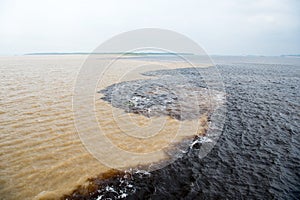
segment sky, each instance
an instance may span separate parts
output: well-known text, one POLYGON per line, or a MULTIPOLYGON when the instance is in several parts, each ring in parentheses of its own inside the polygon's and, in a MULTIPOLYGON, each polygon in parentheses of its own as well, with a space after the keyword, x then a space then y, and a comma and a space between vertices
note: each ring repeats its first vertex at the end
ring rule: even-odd
POLYGON ((300 54, 300 0, 192 0, 168 0, 82 0, 0 0, 0 55, 20 55, 28 53, 41 52, 91 52, 103 42, 120 33, 141 28, 159 28, 172 30, 185 35, 199 44, 209 55, 260 55, 273 56, 285 54, 300 54))

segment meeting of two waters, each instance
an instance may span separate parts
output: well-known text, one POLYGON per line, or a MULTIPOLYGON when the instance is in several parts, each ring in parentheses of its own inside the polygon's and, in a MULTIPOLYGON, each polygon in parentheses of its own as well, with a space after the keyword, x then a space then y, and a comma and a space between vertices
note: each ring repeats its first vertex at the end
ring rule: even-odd
MULTIPOLYGON (((177 198, 184 197, 192 199, 245 197, 256 198, 297 199, 300 195, 300 176, 299 172, 300 160, 300 117, 299 113, 300 103, 299 93, 300 77, 300 59, 291 57, 213 57, 225 85, 227 113, 222 134, 214 148, 205 158, 201 159, 197 156, 198 147, 192 148, 173 163, 161 169, 151 172, 151 179, 147 177, 136 177, 131 183, 137 189, 127 197, 152 197, 177 198)), ((0 58, 1 93, 0 128, 1 163, 0 174, 0 196, 4 199, 57 199, 86 183, 87 179, 109 170, 109 168, 98 161, 85 148, 77 134, 72 107, 72 98, 77 74, 86 57, 81 55, 69 56, 34 56, 4 57, 0 58)), ((101 93, 95 107, 99 108, 96 113, 99 120, 105 124, 105 129, 115 135, 112 139, 118 140, 118 126, 111 120, 111 112, 106 111, 113 109, 113 105, 101 99, 101 93)), ((124 63, 137 62, 147 59, 152 62, 176 62, 167 58, 147 58, 130 58, 124 63)), ((168 126, 162 131, 166 135, 178 128, 178 120, 170 117, 167 121, 168 126)), ((132 118, 141 126, 148 126, 150 118, 132 113, 132 118)), ((161 138, 156 138, 155 142, 147 144, 147 150, 155 149, 159 145, 168 141, 162 134, 161 138)), ((107 79, 102 89, 116 83, 113 75, 107 79)), ((184 133, 178 136, 178 140, 191 137, 195 134, 184 133)), ((165 155, 159 153, 158 160, 166 159, 165 155)), ((137 75, 134 79, 143 79, 142 75, 137 75)), ((111 195, 108 190, 105 195, 111 195)), ((133 141, 127 140, 127 144, 133 141)))

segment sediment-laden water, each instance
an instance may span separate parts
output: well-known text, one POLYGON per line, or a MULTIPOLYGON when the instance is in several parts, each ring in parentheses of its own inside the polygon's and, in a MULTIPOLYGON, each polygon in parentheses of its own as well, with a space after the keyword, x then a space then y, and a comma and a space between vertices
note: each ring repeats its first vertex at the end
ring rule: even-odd
MULTIPOLYGON (((299 95, 300 75, 300 60, 296 58, 219 57, 214 59, 225 84, 227 114, 222 134, 212 151, 204 159, 199 159, 199 148, 210 140, 205 137, 187 133, 180 138, 189 138, 189 141, 176 161, 161 169, 151 172, 141 171, 114 172, 99 162, 86 150, 78 137, 74 124, 72 110, 72 93, 77 74, 85 58, 81 56, 30 57, 1 58, 0 63, 1 87, 0 134, 1 157, 0 198, 5 199, 103 199, 107 198, 118 199, 265 199, 300 199, 300 99, 299 95)), ((125 96, 127 90, 118 90, 124 99, 118 97, 118 93, 110 92, 113 87, 123 86, 130 89, 134 84, 146 81, 147 77, 139 74, 131 80, 118 82, 114 75, 121 70, 114 70, 103 87, 95 91, 103 91, 97 96, 96 107, 96 114, 99 120, 112 118, 106 110, 116 109, 121 112, 129 112, 137 123, 147 124, 149 119, 163 117, 170 124, 162 133, 171 133, 177 129, 178 122, 184 121, 188 116, 185 112, 179 114, 176 109, 180 104, 176 96, 176 89, 190 93, 189 89, 197 87, 196 94, 198 98, 200 88, 205 89, 205 85, 194 85, 190 82, 191 88, 175 87, 176 79, 169 80, 175 88, 175 94, 166 91, 164 80, 146 83, 155 87, 140 88, 135 95, 125 96), (110 101, 111 94, 116 95, 113 99, 118 101, 110 101), (170 106, 168 112, 160 108, 170 106), (154 110, 153 115, 148 113, 149 109, 154 110)), ((156 75, 167 72, 169 77, 174 70, 155 69, 141 72, 147 75, 156 75)), ((118 136, 118 126, 106 119, 104 128, 118 136)), ((186 66, 181 66, 181 72, 188 74, 193 71, 186 66)), ((143 58, 130 58, 126 63, 134 63, 143 58)), ((157 148, 157 141, 152 145, 148 145, 149 150, 157 148)), ((151 62, 163 60, 162 58, 150 58, 151 62)), ((204 113, 192 112, 195 118, 204 113)), ((143 148, 127 149, 143 151, 143 148)), ((127 140, 129 144, 136 141, 127 140)))
MULTIPOLYGON (((15 57, 0 57, 0 64, 1 88, 0 95, 0 128, 1 132, 0 137, 0 195, 1 199, 58 199, 64 195, 70 193, 79 186, 86 185, 88 179, 110 173, 109 164, 100 162, 88 151, 79 136, 75 125, 73 101, 75 83, 80 69, 84 63, 86 56, 17 56, 15 57)), ((186 139, 191 139, 196 135, 205 134, 207 119, 205 115, 195 119, 182 122, 169 116, 148 117, 131 113, 124 114, 124 109, 114 107, 108 102, 100 98, 104 95, 96 93, 95 109, 92 114, 96 116, 101 127, 106 133, 105 137, 109 138, 114 144, 107 147, 109 151, 104 157, 110 161, 117 161, 121 159, 122 164, 127 168, 159 162, 163 162, 173 158, 168 149, 171 138, 174 146, 186 139), (117 146, 125 151, 141 153, 152 153, 150 158, 132 159, 132 157, 122 158, 111 147, 117 146), (132 137, 122 133, 124 129, 131 133, 134 129, 137 135, 136 126, 143 130, 143 137, 153 136, 144 142, 142 138, 132 137), (113 116, 117 114, 124 116, 119 121, 113 116), (183 132, 179 127, 186 127, 183 132), (155 135, 151 135, 154 131, 155 135)), ((105 75, 100 85, 95 91, 103 90, 108 86, 119 82, 146 79, 151 78, 140 74, 146 71, 163 69, 158 62, 141 61, 132 59, 120 59, 105 75), (123 74, 128 71, 131 77, 122 78, 123 74), (147 64, 145 68, 134 69, 133 66, 143 66, 147 64)), ((80 123, 84 126, 83 134, 94 135, 94 130, 89 117, 80 119, 80 123)), ((170 69, 186 67, 181 63, 166 63, 170 69)), ((95 144, 98 150, 100 145, 95 140, 95 144)), ((108 59, 106 55, 98 59, 108 59)), ((87 107, 83 103, 81 107, 87 107)))

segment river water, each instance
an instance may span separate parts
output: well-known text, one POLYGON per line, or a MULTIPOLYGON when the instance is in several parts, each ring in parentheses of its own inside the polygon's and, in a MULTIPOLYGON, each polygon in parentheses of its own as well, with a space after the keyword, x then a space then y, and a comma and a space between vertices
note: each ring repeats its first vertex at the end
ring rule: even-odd
MULTIPOLYGON (((99 86, 95 89, 95 108, 91 115, 83 116, 77 124, 83 126, 81 130, 85 139, 90 135, 94 136, 95 131, 91 123, 90 116, 94 115, 106 135, 101 138, 108 138, 112 143, 106 147, 99 145, 99 141, 95 140, 84 144, 78 133, 78 126, 76 128, 73 102, 77 76, 87 57, 82 55, 72 56, 24 56, 0 57, 0 70, 1 82, 0 103, 1 107, 0 112, 0 155, 1 159, 0 172, 0 199, 58 199, 64 195, 70 193, 79 186, 87 184, 87 179, 109 171, 112 164, 121 163, 125 169, 139 165, 149 165, 156 162, 172 159, 164 150, 169 147, 170 137, 175 144, 196 134, 204 134, 207 121, 205 115, 183 122, 167 116, 159 116, 152 118, 131 113, 126 113, 121 109, 112 107, 110 103, 101 99, 102 94, 96 93, 96 91, 121 81, 141 79, 149 79, 149 77, 141 76, 141 72, 151 69, 162 69, 158 62, 142 61, 134 59, 122 59, 107 71, 99 86), (107 151, 103 158, 111 163, 100 162, 95 156, 89 152, 88 145, 94 145, 95 149, 107 151), (124 130, 132 134, 135 133, 141 136, 141 129, 144 138, 150 138, 148 140, 123 134, 124 130), (131 152, 127 158, 120 156, 114 149, 121 149, 125 152, 131 152), (135 152, 143 155, 136 159, 132 156, 135 152), (132 67, 148 65, 147 66, 136 69, 132 67), (126 78, 122 75, 127 72, 126 78)), ((171 63, 167 66, 172 68, 185 67, 181 64, 171 63)), ((107 59, 107 55, 105 55, 95 59, 107 59)), ((84 101, 88 96, 82 96, 84 101)), ((86 107, 84 103, 78 106, 86 107)))
MULTIPOLYGON (((199 148, 206 142, 195 144, 173 163, 163 168, 149 173, 144 172, 110 178, 107 182, 102 182, 96 179, 99 187, 89 195, 79 195, 85 191, 75 191, 74 199, 126 198, 133 199, 239 199, 300 199, 300 100, 299 96, 300 74, 300 59, 285 57, 213 57, 224 83, 227 99, 226 104, 227 110, 225 122, 222 134, 212 151, 204 159, 199 159, 199 148)), ((82 56, 26 56, 22 57, 4 57, 0 58, 1 91, 0 130, 1 161, 0 194, 1 199, 56 199, 72 192, 75 188, 86 184, 87 178, 95 177, 101 173, 106 172, 110 169, 99 162, 87 151, 78 136, 76 131, 72 109, 72 98, 76 76, 86 57, 82 56)), ((96 111, 99 120, 111 118, 111 113, 106 113, 107 110, 116 109, 121 112, 121 108, 114 108, 99 95, 96 107, 104 108, 96 111)), ((178 119, 168 118, 166 127, 161 133, 169 134, 178 129, 178 119)), ((107 130, 112 132, 111 139, 119 140, 117 124, 105 120, 107 130)), ((148 118, 142 115, 131 115, 140 126, 151 123, 148 118)), ((158 58, 132 58, 125 62, 137 63, 139 59, 157 62, 158 58)), ((163 135, 153 141, 153 149, 166 141, 163 135)), ((113 74, 100 90, 117 82, 113 74)), ((182 133, 178 139, 188 138, 196 134, 182 133)), ((139 147, 134 149, 123 146, 129 150, 146 150, 139 147)), ((158 159, 166 159, 166 155, 158 154, 158 159)), ((138 74, 134 79, 142 79, 138 74)), ((194 127, 192 122, 186 126, 194 127)), ((149 149, 151 152, 151 145, 147 144, 149 149)), ((169 61, 160 57, 159 60, 169 61)), ((118 73, 120 69, 113 72, 118 73)))
MULTIPOLYGON (((227 112, 224 127, 221 136, 211 152, 204 159, 199 159, 199 149, 206 141, 205 140, 193 146, 179 159, 165 168, 149 173, 142 172, 123 176, 119 175, 106 181, 94 179, 93 183, 99 189, 87 195, 78 191, 73 194, 72 199, 97 199, 114 198, 119 199, 123 197, 125 190, 127 199, 300 199, 300 193, 300 97, 300 59, 284 57, 213 57, 223 78, 227 96, 227 112)), ((156 58, 142 58, 155 60, 156 58)))

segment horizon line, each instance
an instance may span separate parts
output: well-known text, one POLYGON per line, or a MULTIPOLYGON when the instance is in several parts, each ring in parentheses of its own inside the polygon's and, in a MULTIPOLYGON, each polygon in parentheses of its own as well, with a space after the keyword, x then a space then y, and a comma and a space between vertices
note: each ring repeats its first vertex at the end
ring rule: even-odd
MULTIPOLYGON (((34 52, 32 53, 18 54, 14 54, 0 55, 1 57, 4 56, 33 56, 52 55, 103 55, 116 54, 135 55, 158 55, 156 56, 163 55, 196 55, 192 53, 183 52, 177 53, 156 52, 103 52, 99 53, 87 52, 34 52)), ((209 56, 237 56, 248 57, 246 56, 253 57, 300 57, 300 54, 289 54, 273 55, 253 54, 206 54, 209 56)))

